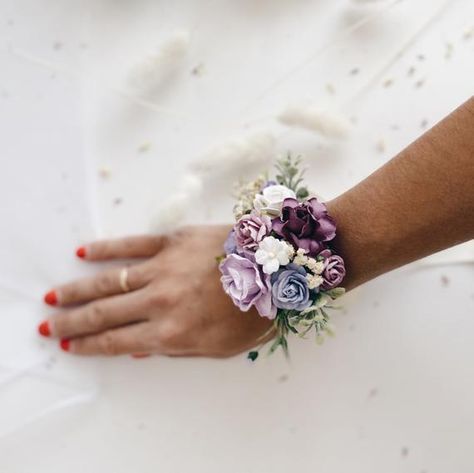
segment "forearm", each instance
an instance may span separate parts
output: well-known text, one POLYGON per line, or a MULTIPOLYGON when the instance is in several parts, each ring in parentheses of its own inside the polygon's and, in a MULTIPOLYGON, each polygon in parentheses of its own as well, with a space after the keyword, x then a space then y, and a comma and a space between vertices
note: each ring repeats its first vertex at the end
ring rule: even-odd
POLYGON ((337 236, 334 243, 338 251, 345 259, 348 271, 345 286, 350 289, 393 269, 433 253, 470 239, 474 237, 474 98, 472 98, 381 168, 344 194, 328 203, 329 212, 336 220, 338 225, 337 236))

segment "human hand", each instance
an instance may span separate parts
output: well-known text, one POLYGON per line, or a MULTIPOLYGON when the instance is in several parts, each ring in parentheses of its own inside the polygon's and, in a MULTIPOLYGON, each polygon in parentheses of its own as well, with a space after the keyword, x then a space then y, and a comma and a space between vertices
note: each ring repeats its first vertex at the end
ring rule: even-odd
POLYGON ((142 236, 94 242, 78 250, 78 255, 88 261, 105 261, 135 258, 146 259, 128 267, 126 284, 120 276, 123 267, 107 269, 93 277, 76 281, 57 287, 45 296, 46 303, 60 307, 59 312, 39 325, 41 335, 59 338, 63 350, 82 355, 110 355, 133 354, 138 357, 152 355, 228 357, 249 349, 269 338, 272 321, 262 318, 254 309, 243 314, 223 291, 215 257, 222 253, 222 245, 230 228, 225 226, 184 227, 170 236, 142 236), (130 291, 124 293, 124 287, 130 291))

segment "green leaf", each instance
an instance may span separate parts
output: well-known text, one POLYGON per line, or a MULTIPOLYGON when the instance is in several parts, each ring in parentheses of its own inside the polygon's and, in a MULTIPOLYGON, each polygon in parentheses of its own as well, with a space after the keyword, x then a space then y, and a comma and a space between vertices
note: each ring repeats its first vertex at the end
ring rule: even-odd
POLYGON ((296 194, 298 199, 304 199, 308 197, 309 196, 309 192, 307 188, 305 187, 300 187, 297 192, 296 194))
POLYGON ((288 170, 288 174, 290 178, 293 177, 295 177, 298 173, 298 169, 295 167, 289 167, 288 170))
POLYGON ((274 353, 279 346, 280 346, 281 342, 281 337, 277 337, 271 346, 269 351, 271 355, 273 353, 274 353))
POLYGON ((337 299, 336 298, 340 297, 345 294, 345 288, 341 287, 336 287, 325 292, 333 299, 337 299))
POLYGON ((282 337, 281 340, 280 344, 283 350, 286 357, 287 358, 289 358, 288 344, 286 338, 282 337))
POLYGON ((225 259, 226 259, 226 256, 224 255, 220 255, 215 257, 216 262, 219 264, 225 259))
POLYGON ((323 344, 325 340, 323 335, 318 334, 316 337, 315 342, 316 340, 316 344, 321 345, 323 344))
POLYGON ((259 352, 257 351, 250 351, 247 356, 247 358, 253 362, 258 358, 259 354, 259 352))
POLYGON ((298 334, 298 330, 294 327, 292 325, 288 324, 288 326, 289 330, 295 334, 298 334))

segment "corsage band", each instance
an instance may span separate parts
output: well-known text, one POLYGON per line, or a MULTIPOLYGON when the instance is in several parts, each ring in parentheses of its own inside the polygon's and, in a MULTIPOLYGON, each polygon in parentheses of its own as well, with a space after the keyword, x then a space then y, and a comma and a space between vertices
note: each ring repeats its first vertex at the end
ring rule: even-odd
MULTIPOLYGON (((334 308, 333 301, 345 292, 341 285, 346 273, 344 261, 330 245, 336 234, 336 223, 327 211, 326 205, 321 202, 302 185, 304 172, 300 170, 300 159, 289 156, 276 163, 277 172, 274 181, 263 175, 254 181, 240 186, 237 191, 238 201, 234 208, 236 222, 229 234, 224 245, 225 255, 219 257, 222 284, 225 291, 240 310, 245 312, 254 306, 260 316, 275 320, 269 334, 275 330, 275 336, 269 350, 271 354, 280 346, 288 356, 287 336, 291 333, 304 337, 314 331, 317 343, 323 341, 325 335, 332 335, 328 309, 334 308)), ((248 356, 252 361, 258 357, 259 351, 250 351, 248 356)))

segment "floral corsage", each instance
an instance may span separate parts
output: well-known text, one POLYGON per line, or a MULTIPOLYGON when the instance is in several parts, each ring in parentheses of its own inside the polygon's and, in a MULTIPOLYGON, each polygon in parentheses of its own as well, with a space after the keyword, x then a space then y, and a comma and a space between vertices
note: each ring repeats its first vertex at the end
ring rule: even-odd
MULTIPOLYGON (((221 280, 225 291, 243 312, 255 307, 260 316, 274 320, 274 326, 260 339, 264 339, 273 331, 277 332, 270 348, 271 354, 280 346, 288 356, 287 336, 291 332, 302 337, 313 331, 319 343, 326 335, 332 334, 328 309, 334 308, 333 301, 344 293, 344 288, 340 287, 346 273, 343 260, 330 245, 336 234, 336 223, 328 213, 325 205, 309 193, 306 187, 302 186, 302 172, 299 168, 300 160, 288 157, 276 163, 277 173, 274 181, 263 176, 254 181, 240 187, 238 191, 238 201, 234 208, 236 222, 224 245, 225 256, 220 257, 219 268, 222 274, 221 280)), ((259 353, 257 349, 248 353, 250 360, 255 360, 259 353)))

